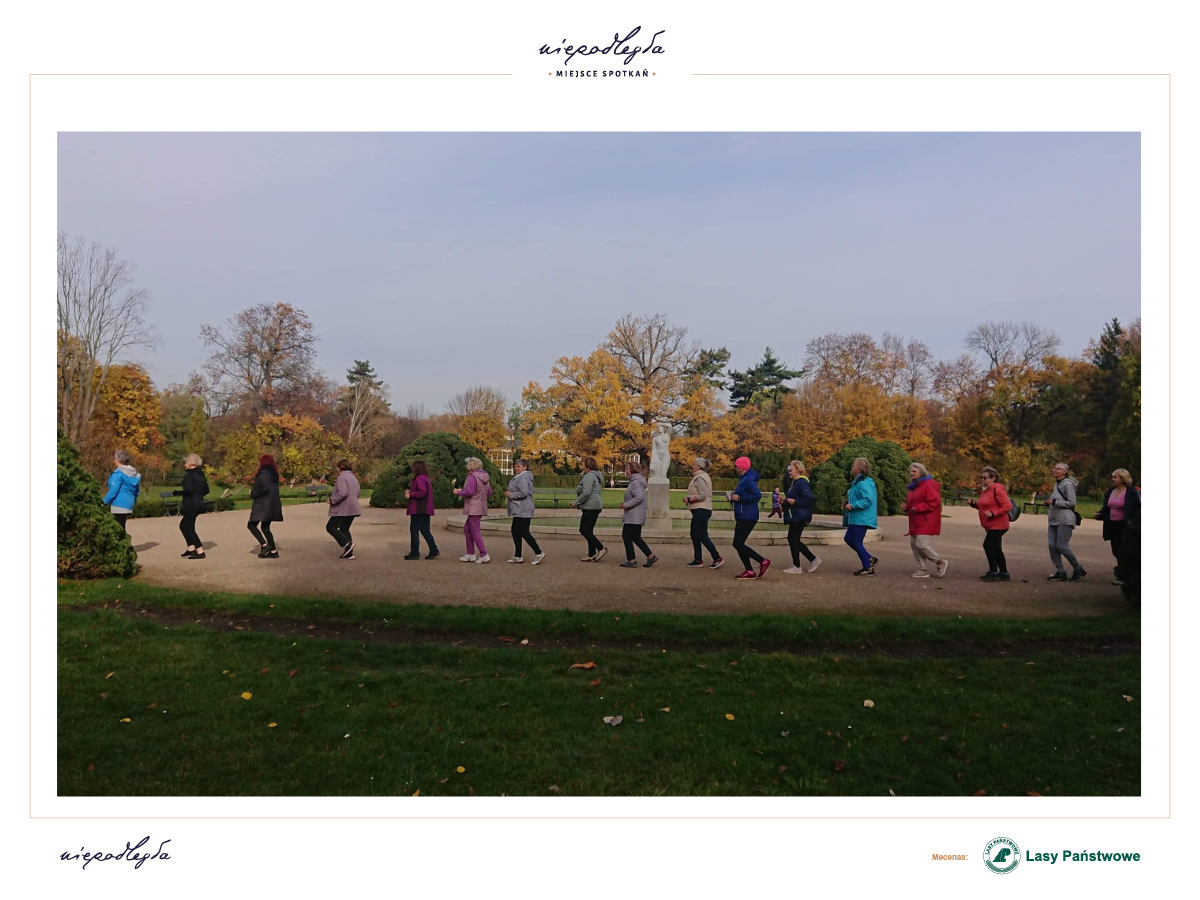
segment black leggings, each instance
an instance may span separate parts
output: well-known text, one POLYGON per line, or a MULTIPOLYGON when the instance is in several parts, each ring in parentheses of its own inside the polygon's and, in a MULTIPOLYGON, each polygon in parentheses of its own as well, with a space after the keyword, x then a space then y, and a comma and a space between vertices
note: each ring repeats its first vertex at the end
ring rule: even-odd
MULTIPOLYGON (((113 513, 114 518, 122 528, 123 532, 127 532, 126 521, 129 517, 130 513, 113 513)), ((1114 556, 1116 551, 1114 549, 1114 556)))
POLYGON ((431 530, 431 516, 427 514, 414 514, 409 517, 410 545, 410 554, 419 556, 420 550, 419 536, 424 536, 431 555, 437 553, 438 549, 431 530))
POLYGON ((1114 558, 1119 564, 1119 556, 1122 543, 1125 524, 1124 520, 1109 523, 1107 526, 1111 534, 1110 545, 1110 549, 1114 558))
POLYGON ((276 548, 270 526, 271 524, 270 520, 261 522, 261 533, 259 528, 260 523, 252 519, 248 523, 248 530, 251 532, 261 545, 266 545, 268 551, 274 551, 276 548))
POLYGON ((200 539, 195 530, 196 519, 199 514, 198 512, 183 512, 181 515, 180 530, 188 545, 198 550, 202 550, 202 544, 200 539))
POLYGON ((641 536, 643 525, 626 523, 622 527, 622 538, 625 548, 627 560, 635 560, 634 546, 643 552, 647 558, 651 558, 654 554, 641 536))
POLYGON ((515 550, 514 556, 522 557, 522 540, 528 543, 535 554, 541 554, 540 547, 530 533, 531 518, 523 517, 514 517, 512 521, 511 532, 513 538, 515 550))
POLYGON ((802 539, 803 532, 809 521, 791 521, 788 528, 788 541, 791 551, 793 565, 797 568, 801 567, 800 560, 801 555, 811 563, 816 558, 802 539))
POLYGON ((594 556, 605 547, 594 535, 594 529, 601 510, 585 510, 581 511, 581 521, 579 529, 580 534, 587 540, 589 556, 594 556))
POLYGON ((764 558, 753 549, 746 545, 746 540, 756 525, 758 520, 736 520, 735 525, 735 533, 733 541, 733 546, 740 558, 744 567, 748 571, 752 570, 751 560, 762 563, 764 558))
POLYGON ((1007 530, 987 530, 983 545, 988 562, 990 572, 1007 573, 1006 559, 1002 547, 1002 540, 1007 530))
POLYGON ((703 508, 691 509, 690 534, 694 550, 694 559, 698 562, 702 561, 702 546, 708 550, 714 562, 720 558, 716 548, 708 533, 708 528, 712 513, 709 509, 703 508))
POLYGON ((354 516, 330 516, 328 522, 326 530, 338 543, 343 549, 352 542, 350 531, 354 516))

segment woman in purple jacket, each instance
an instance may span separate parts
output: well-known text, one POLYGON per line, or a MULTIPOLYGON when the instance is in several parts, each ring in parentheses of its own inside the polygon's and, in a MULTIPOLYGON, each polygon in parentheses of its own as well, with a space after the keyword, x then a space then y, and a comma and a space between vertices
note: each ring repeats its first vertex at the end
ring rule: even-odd
POLYGON ((464 513, 467 519, 463 528, 466 546, 466 553, 459 561, 483 564, 491 562, 481 535, 481 519, 487 514, 488 500, 492 493, 488 475, 480 458, 470 457, 465 460, 468 475, 463 488, 453 490, 454 495, 464 498, 464 513))
POLYGON ((420 551, 419 536, 423 534, 429 549, 427 560, 437 559, 440 554, 431 531, 431 518, 435 513, 432 486, 425 460, 418 459, 413 462, 411 469, 413 477, 409 487, 405 492, 407 507, 406 513, 410 521, 410 553, 403 558, 407 560, 420 560, 420 551))
POLYGON ((361 508, 359 502, 359 482, 352 472, 350 461, 344 458, 337 462, 339 472, 329 501, 329 519, 326 531, 335 538, 342 549, 341 559, 354 560, 354 544, 351 537, 350 530, 354 518, 361 515, 361 508))

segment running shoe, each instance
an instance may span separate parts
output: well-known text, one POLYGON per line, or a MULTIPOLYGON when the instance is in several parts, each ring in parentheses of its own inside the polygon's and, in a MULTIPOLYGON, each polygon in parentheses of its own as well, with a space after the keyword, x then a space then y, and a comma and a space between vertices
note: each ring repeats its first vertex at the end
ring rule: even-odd
POLYGON ((944 577, 950 563, 949 560, 942 558, 937 562, 937 577, 940 578, 944 577))
POLYGON ((757 577, 762 578, 767 573, 773 562, 769 559, 763 559, 760 564, 758 574, 757 572, 757 577))
POLYGON ((530 565, 538 565, 543 561, 546 556, 546 552, 538 552, 535 556, 530 565))
POLYGON ((815 572, 818 567, 822 561, 820 557, 816 557, 811 563, 807 571, 810 573, 815 572))
POLYGON ((724 561, 723 556, 713 561, 709 566, 710 569, 717 569, 724 565, 724 561))
POLYGON ((758 576, 751 570, 746 570, 734 578, 736 579, 756 579, 758 576))

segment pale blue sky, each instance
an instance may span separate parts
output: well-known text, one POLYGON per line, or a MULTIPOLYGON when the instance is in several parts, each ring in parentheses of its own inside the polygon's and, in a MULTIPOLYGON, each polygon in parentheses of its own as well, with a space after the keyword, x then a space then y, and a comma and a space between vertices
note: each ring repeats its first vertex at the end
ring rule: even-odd
POLYGON ((152 318, 163 338, 159 351, 142 358, 159 386, 183 380, 208 356, 198 331, 258 302, 288 301, 306 310, 317 328, 319 365, 338 378, 355 358, 370 359, 391 388, 396 408, 420 401, 436 411, 458 390, 481 381, 516 397, 531 378, 544 381, 555 358, 591 352, 621 314, 665 312, 705 346, 728 346, 735 369, 752 365, 769 343, 788 364, 800 366, 808 339, 830 331, 893 332, 922 338, 940 358, 958 356, 967 329, 988 318, 1034 319, 1060 331, 1066 352, 1079 353, 1107 319, 1140 315, 1140 142, 1138 134, 797 134, 793 133, 129 134, 60 134, 58 228, 119 249, 154 298, 152 318))

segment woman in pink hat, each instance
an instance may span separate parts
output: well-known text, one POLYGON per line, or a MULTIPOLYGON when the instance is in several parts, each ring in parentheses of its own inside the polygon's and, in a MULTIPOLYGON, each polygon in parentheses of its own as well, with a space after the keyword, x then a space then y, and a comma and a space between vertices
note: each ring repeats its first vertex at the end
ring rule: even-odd
POLYGON ((734 491, 729 493, 729 498, 733 503, 735 519, 735 531, 733 546, 740 558, 745 570, 736 577, 740 579, 750 579, 763 577, 771 565, 771 560, 764 558, 746 544, 746 540, 757 523, 759 515, 758 503, 762 496, 761 490, 758 486, 759 474, 752 468, 750 458, 743 456, 734 461, 739 480, 734 491), (753 572, 752 561, 758 562, 759 568, 757 573, 753 572))

